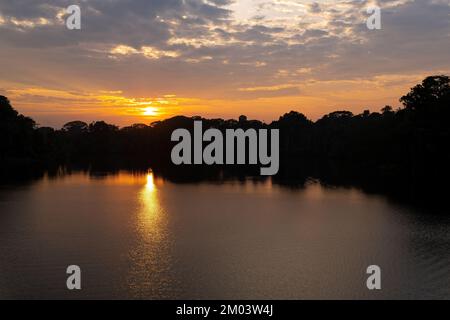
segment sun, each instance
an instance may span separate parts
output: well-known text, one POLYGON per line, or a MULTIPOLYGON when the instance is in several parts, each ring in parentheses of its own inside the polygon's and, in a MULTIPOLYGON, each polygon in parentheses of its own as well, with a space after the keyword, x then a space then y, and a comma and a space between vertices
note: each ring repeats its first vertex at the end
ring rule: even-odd
POLYGON ((153 107, 147 107, 142 109, 143 115, 148 116, 156 116, 158 113, 157 108, 153 107))

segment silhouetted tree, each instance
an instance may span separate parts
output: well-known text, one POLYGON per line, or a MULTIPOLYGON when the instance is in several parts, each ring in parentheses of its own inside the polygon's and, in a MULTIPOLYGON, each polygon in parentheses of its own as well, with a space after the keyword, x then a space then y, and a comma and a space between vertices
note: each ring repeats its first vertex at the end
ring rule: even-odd
POLYGON ((103 121, 94 122, 88 125, 81 121, 68 122, 60 131, 49 128, 37 128, 33 120, 18 114, 12 107, 6 97, 0 96, 0 162, 2 170, 0 175, 16 171, 9 168, 30 167, 30 163, 39 163, 46 167, 60 165, 91 166, 113 162, 116 167, 131 166, 150 167, 178 180, 193 177, 209 178, 219 176, 235 175, 242 176, 259 172, 250 166, 220 167, 199 166, 177 167, 171 164, 170 151, 174 144, 170 138, 174 129, 183 128, 192 131, 195 120, 202 120, 204 129, 213 127, 223 131, 231 128, 276 128, 280 130, 280 171, 275 180, 285 183, 294 178, 304 181, 308 177, 319 178, 323 183, 360 185, 367 189, 380 189, 385 192, 410 194, 414 197, 429 195, 436 196, 441 189, 432 187, 450 179, 450 151, 448 147, 450 138, 450 79, 446 76, 433 76, 427 78, 400 99, 404 107, 396 110, 387 105, 379 112, 366 111, 356 115, 349 111, 335 111, 314 122, 298 112, 291 111, 269 125, 242 115, 237 119, 204 119, 200 117, 190 117, 178 116, 149 124, 136 124, 120 129, 103 121))
POLYGON ((12 159, 13 158, 19 159, 30 158, 33 154, 33 135, 36 124, 32 119, 18 114, 18 112, 13 109, 8 99, 4 96, 0 96, 0 159, 6 160, 6 158, 12 159))
POLYGON ((393 112, 393 108, 390 106, 385 106, 385 107, 381 109, 381 110, 383 114, 383 115, 395 113, 393 112))
POLYGON ((77 134, 86 133, 88 130, 88 124, 82 121, 73 121, 68 123, 67 123, 63 126, 62 130, 67 132, 70 134, 77 134))
POLYGON ((118 131, 118 127, 114 125, 106 123, 107 122, 101 121, 97 121, 90 124, 89 123, 88 129, 89 127, 89 132, 92 133, 96 134, 97 133, 109 133, 113 132, 118 131))
POLYGON ((403 96, 400 100, 408 110, 419 110, 423 108, 431 107, 436 105, 436 104, 444 106, 449 107, 450 97, 450 77, 442 75, 440 76, 434 76, 428 77, 420 84, 411 89, 411 90, 407 95, 403 96))

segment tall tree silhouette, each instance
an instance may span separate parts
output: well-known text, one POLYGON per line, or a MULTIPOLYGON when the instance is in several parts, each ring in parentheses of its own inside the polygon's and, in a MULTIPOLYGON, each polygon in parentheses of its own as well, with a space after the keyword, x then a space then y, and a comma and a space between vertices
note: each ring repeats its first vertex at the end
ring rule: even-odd
POLYGON ((33 156, 33 135, 36 124, 32 119, 19 114, 16 110, 13 109, 8 99, 4 96, 0 96, 0 159, 5 161, 9 159, 11 161, 15 158, 27 158, 33 156))
POLYGON ((409 93, 401 98, 400 100, 408 110, 421 110, 425 108, 435 107, 436 106, 449 107, 450 97, 450 77, 442 75, 440 76, 434 76, 428 77, 420 84, 411 89, 409 93))

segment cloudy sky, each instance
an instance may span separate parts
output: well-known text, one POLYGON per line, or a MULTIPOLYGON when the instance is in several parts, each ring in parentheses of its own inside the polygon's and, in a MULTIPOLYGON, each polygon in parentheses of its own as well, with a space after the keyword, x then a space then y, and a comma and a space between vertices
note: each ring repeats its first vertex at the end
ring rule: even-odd
POLYGON ((36 119, 39 124, 58 127, 70 120, 105 120, 122 126, 139 122, 148 123, 177 114, 232 118, 245 114, 252 118, 270 121, 291 110, 298 110, 314 120, 333 110, 350 110, 357 113, 365 109, 377 111, 387 104, 399 106, 398 98, 427 75, 450 74, 450 0, 270 0, 0 0, 0 94, 8 96, 17 110, 36 119), (78 4, 81 9, 81 30, 67 30, 65 23, 67 6, 78 4), (366 25, 367 6, 381 6, 382 30, 369 30, 366 25))

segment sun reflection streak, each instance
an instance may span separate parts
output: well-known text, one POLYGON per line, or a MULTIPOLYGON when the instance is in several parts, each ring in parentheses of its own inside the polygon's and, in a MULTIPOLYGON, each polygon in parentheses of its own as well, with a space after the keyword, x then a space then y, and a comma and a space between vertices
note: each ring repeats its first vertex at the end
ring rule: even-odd
POLYGON ((149 171, 146 177, 146 184, 142 189, 139 196, 140 200, 141 206, 139 217, 140 230, 145 239, 149 237, 154 239, 159 238, 157 234, 160 234, 161 225, 163 218, 164 214, 159 202, 158 191, 155 182, 153 172, 149 171))
POLYGON ((131 253, 132 266, 129 275, 129 287, 137 298, 152 296, 157 297, 164 296, 166 288, 165 284, 169 285, 172 281, 172 278, 168 271, 170 269, 171 261, 170 247, 171 243, 168 228, 168 217, 161 201, 161 193, 158 187, 159 181, 155 179, 153 174, 150 170, 146 176, 145 185, 143 185, 138 194, 139 207, 137 212, 136 229, 137 242, 135 247, 131 253), (144 279, 141 275, 145 275, 144 279))

